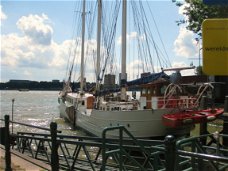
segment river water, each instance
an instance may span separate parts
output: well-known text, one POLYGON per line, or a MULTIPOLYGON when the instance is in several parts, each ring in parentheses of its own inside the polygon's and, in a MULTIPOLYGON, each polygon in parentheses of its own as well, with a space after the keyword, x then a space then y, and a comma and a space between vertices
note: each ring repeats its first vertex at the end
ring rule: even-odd
MULTIPOLYGON (((0 111, 0 115, 1 119, 4 119, 4 115, 9 115, 11 120, 13 112, 13 119, 14 121, 41 127, 46 128, 50 128, 50 123, 55 121, 58 125, 58 130, 61 130, 63 134, 72 135, 85 135, 85 133, 79 130, 72 129, 70 125, 63 120, 63 119, 59 117, 58 104, 58 97, 59 91, 15 91, 5 90, 0 92, 1 97, 0 101, 1 107, 0 111), (14 103, 12 102, 14 98, 14 103)), ((45 131, 34 128, 18 125, 20 124, 13 124, 13 132, 21 131, 26 132, 43 132, 45 131)), ((1 120, 0 125, 4 127, 4 124, 1 120)), ((9 129, 12 130, 12 128, 9 129)))

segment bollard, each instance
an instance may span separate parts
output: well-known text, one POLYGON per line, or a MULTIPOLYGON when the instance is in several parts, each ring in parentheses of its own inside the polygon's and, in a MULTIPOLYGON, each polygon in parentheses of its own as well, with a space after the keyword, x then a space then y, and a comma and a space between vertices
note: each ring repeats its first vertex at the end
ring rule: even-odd
MULTIPOLYGON (((224 107, 223 122, 223 132, 222 130, 223 134, 228 134, 228 96, 226 96, 225 99, 224 107)), ((223 137, 223 145, 226 147, 228 147, 228 137, 223 137)))
POLYGON ((50 170, 54 171, 58 171, 59 169, 59 162, 58 149, 57 134, 57 124, 55 122, 51 122, 50 126, 51 132, 51 141, 52 145, 51 152, 51 167, 52 169, 50 170))
MULTIPOLYGON (((204 122, 200 123, 200 135, 208 134, 207 127, 207 122, 204 122)), ((206 96, 202 96, 200 103, 200 107, 201 111, 202 109, 206 109, 207 107, 207 97, 206 96)), ((201 139, 201 143, 204 145, 206 145, 207 139, 206 137, 202 138, 201 139)))
POLYGON ((176 142, 174 136, 170 135, 167 135, 165 138, 165 158, 166 162, 165 167, 166 167, 166 171, 175 171, 176 154, 176 142))
POLYGON ((10 145, 10 139, 9 124, 9 115, 5 115, 4 118, 5 116, 5 166, 6 164, 5 169, 5 171, 12 171, 11 166, 11 160, 10 145))

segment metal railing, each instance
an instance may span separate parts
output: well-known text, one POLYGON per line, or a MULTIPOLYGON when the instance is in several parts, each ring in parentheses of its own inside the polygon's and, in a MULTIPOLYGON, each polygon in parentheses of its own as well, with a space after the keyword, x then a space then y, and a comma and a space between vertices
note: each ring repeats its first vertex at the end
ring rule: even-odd
MULTIPOLYGON (((104 139, 96 137, 87 137, 63 135, 57 133, 57 124, 52 122, 50 126, 50 133, 34 133, 18 132, 15 134, 10 135, 9 130, 5 129, 8 133, 9 137, 5 136, 5 145, 9 147, 9 148, 5 148, 7 153, 6 156, 6 161, 10 161, 10 143, 13 149, 34 158, 40 160, 50 165, 52 170, 57 170, 61 169, 66 170, 101 170, 104 163, 102 159, 103 152, 106 150, 119 149, 119 145, 121 142, 121 148, 124 152, 121 159, 122 165, 126 170, 137 170, 137 167, 140 168, 139 170, 154 170, 154 168, 164 168, 164 151, 163 141, 147 140, 136 140, 132 135, 132 138, 138 142, 136 143, 129 139, 112 139, 105 137, 104 139), (138 166, 132 166, 132 161, 136 161, 138 164, 138 166), (16 141, 14 143, 10 142, 10 138, 14 137, 16 141), (157 149, 161 151, 159 153, 157 149)), ((105 161, 105 170, 118 170, 120 166, 120 160, 119 155, 115 155, 114 157, 105 161)), ((5 116, 5 127, 9 127, 9 123, 12 121, 7 120, 7 116, 5 116)), ((115 127, 115 129, 125 130, 126 131, 124 127, 120 126, 119 128, 115 127)), ((27 125, 33 127, 32 125, 27 125)), ((10 164, 7 165, 10 167, 10 164)), ((43 129, 47 130, 46 128, 43 129)))
POLYGON ((137 139, 123 126, 119 126, 115 127, 108 127, 103 130, 102 137, 102 170, 105 171, 106 169, 106 164, 109 157, 115 158, 117 162, 120 171, 129 169, 134 170, 155 170, 164 169, 165 165, 164 164, 164 158, 161 157, 162 154, 164 156, 165 152, 164 143, 163 141, 148 141, 147 140, 148 144, 145 144, 146 140, 142 141, 137 139), (119 136, 118 143, 114 148, 110 148, 110 142, 106 141, 107 132, 112 131, 113 131, 116 130, 119 132, 119 136), (124 144, 124 140, 123 135, 125 134, 129 137, 128 139, 132 143, 128 147, 124 144), (140 158, 133 158, 135 157, 129 154, 129 151, 131 147, 131 151, 138 152, 138 157, 141 156, 140 160, 137 160, 140 158))
POLYGON ((228 134, 224 134, 214 133, 215 134, 210 134, 204 135, 197 137, 193 137, 178 141, 176 145, 176 164, 175 168, 177 171, 182 170, 182 169, 188 167, 186 168, 198 171, 196 170, 206 170, 206 168, 210 170, 216 170, 214 171, 224 170, 228 168, 228 147, 224 146, 221 142, 222 142, 222 138, 228 138, 228 134), (209 144, 208 142, 208 145, 202 145, 202 140, 206 137, 211 140, 209 144))

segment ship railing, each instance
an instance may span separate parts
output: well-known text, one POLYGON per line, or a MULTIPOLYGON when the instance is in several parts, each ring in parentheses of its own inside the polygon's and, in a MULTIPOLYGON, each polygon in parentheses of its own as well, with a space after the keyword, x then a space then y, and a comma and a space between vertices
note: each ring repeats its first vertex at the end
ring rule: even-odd
POLYGON ((198 104, 203 96, 207 93, 206 92, 210 90, 210 88, 212 92, 214 90, 214 86, 210 83, 205 83, 201 85, 198 90, 196 95, 197 99, 195 103, 196 104, 198 104))
POLYGON ((187 109, 193 109, 197 107, 198 107, 199 104, 196 104, 196 102, 197 98, 193 97, 185 97, 185 96, 174 98, 176 97, 172 97, 168 99, 164 100, 165 99, 161 96, 159 97, 157 97, 156 100, 147 100, 146 102, 147 104, 150 103, 152 107, 152 108, 157 109, 166 108, 170 108, 187 109))
POLYGON ((165 104, 164 105, 163 107, 168 108, 172 108, 187 109, 192 109, 197 107, 199 105, 196 105, 196 98, 192 97, 183 97, 179 98, 170 98, 166 100, 166 104, 165 101, 161 101, 161 103, 165 104))

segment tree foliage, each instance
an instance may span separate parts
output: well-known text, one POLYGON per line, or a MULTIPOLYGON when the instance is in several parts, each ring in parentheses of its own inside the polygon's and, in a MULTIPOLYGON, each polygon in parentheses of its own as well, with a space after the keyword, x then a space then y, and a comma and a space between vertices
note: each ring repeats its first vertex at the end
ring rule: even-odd
MULTIPOLYGON (((178 25, 183 24, 187 24, 186 28, 201 36, 201 27, 202 23, 205 19, 212 18, 228 18, 228 6, 216 5, 207 5, 202 2, 202 0, 185 0, 186 5, 185 6, 184 15, 186 15, 188 19, 187 21, 185 20, 181 20, 177 21, 178 25)), ((178 6, 182 6, 184 4, 179 2, 173 1, 176 2, 177 7, 178 6)))

